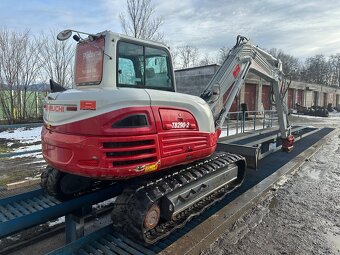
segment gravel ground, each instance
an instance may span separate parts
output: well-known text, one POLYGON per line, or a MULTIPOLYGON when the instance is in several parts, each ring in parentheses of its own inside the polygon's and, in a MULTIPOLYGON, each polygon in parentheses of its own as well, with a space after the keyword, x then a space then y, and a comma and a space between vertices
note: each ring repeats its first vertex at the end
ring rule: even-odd
POLYGON ((340 131, 337 131, 317 153, 297 171, 293 178, 289 178, 284 184, 268 194, 264 200, 254 208, 252 212, 237 221, 233 228, 225 233, 202 254, 301 254, 340 254, 340 131))

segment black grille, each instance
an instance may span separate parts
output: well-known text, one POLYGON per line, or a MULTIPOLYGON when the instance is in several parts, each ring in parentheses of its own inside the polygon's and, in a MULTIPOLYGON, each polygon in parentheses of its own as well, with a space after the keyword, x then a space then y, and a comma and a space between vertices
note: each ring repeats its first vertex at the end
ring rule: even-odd
POLYGON ((137 146, 150 145, 154 144, 154 140, 143 140, 139 141, 123 142, 107 142, 103 143, 103 147, 106 148, 115 148, 130 147, 137 146))
POLYGON ((132 156, 146 154, 150 154, 155 153, 155 149, 143 149, 145 150, 128 151, 112 152, 108 152, 106 153, 107 157, 111 157, 128 156, 132 156))
POLYGON ((135 160, 122 161, 112 162, 113 166, 123 166, 137 164, 144 163, 148 163, 157 161, 157 157, 150 157, 146 158, 135 160))
POLYGON ((130 128, 143 127, 148 126, 148 123, 146 115, 142 114, 137 114, 135 115, 131 115, 113 124, 112 125, 113 128, 130 128))

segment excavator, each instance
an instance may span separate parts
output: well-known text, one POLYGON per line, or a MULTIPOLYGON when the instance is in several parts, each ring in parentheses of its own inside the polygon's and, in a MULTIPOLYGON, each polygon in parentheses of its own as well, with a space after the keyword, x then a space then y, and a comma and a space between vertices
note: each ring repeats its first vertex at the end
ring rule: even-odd
POLYGON ((224 121, 235 97, 244 83, 247 74, 250 70, 257 75, 271 83, 278 115, 283 148, 291 151, 294 141, 286 117, 287 111, 281 89, 284 78, 281 61, 251 43, 246 37, 238 36, 234 47, 202 93, 200 97, 177 93, 170 51, 166 45, 153 41, 139 39, 107 31, 96 34, 90 34, 72 30, 66 30, 59 33, 57 38, 62 41, 72 37, 77 43, 75 60, 73 89, 64 90, 57 82, 51 81, 51 93, 46 97, 44 105, 44 125, 42 131, 42 152, 48 166, 41 174, 41 185, 47 193, 58 198, 68 198, 94 190, 104 183, 127 182, 123 191, 116 199, 111 216, 114 229, 127 236, 146 244, 152 244, 167 236, 176 229, 182 227, 193 217, 198 215, 241 185, 245 177, 246 162, 244 157, 223 151, 215 151, 224 121))

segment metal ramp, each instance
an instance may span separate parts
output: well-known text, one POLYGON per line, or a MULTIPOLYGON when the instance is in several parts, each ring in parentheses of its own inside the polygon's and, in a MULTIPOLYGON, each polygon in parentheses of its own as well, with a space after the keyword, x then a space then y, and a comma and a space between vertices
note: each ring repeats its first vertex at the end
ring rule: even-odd
MULTIPOLYGON (((256 169, 258 168, 258 161, 263 158, 276 151, 281 149, 282 145, 282 142, 280 138, 280 133, 278 129, 268 131, 266 130, 260 130, 257 132, 246 134, 241 135, 236 138, 230 137, 225 137, 219 140, 217 146, 217 150, 226 151, 232 153, 239 154, 245 157, 247 161, 247 166, 256 169), (269 146, 272 144, 276 145, 273 147, 269 146)), ((318 128, 313 128, 301 126, 294 126, 291 131, 294 136, 296 141, 300 140, 301 138, 312 134, 318 131, 318 128)))
POLYGON ((91 254, 96 255, 108 254, 131 255, 141 255, 145 254, 150 255, 154 255, 162 249, 161 247, 153 246, 148 248, 141 245, 123 236, 113 232, 112 227, 109 225, 74 242, 70 244, 65 246, 61 249, 49 253, 50 255, 67 254, 76 254, 87 255, 91 254))
MULTIPOLYGON (((62 202, 44 193, 42 189, 37 190, 2 199, 0 201, 0 238, 7 236, 21 230, 55 219, 59 217, 71 214, 78 211, 87 211, 93 207, 91 205, 104 201, 120 194, 123 188, 123 184, 116 184, 109 187, 77 198, 62 202)), ((74 238, 69 239, 74 241, 74 238)))

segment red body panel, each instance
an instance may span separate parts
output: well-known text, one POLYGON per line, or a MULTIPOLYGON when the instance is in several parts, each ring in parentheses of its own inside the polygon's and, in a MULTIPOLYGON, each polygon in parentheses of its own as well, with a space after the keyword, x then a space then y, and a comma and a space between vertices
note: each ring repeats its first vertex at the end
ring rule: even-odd
POLYGON ((102 179, 125 179, 178 165, 187 163, 210 156, 215 150, 218 137, 220 132, 209 133, 200 131, 196 120, 192 114, 184 109, 180 109, 165 107, 131 107, 114 111, 83 120, 63 125, 52 127, 44 127, 42 131, 42 144, 44 157, 49 164, 62 171, 78 175, 102 179), (127 117, 135 114, 146 116, 147 125, 136 127, 126 127, 112 128, 113 124, 127 117))

